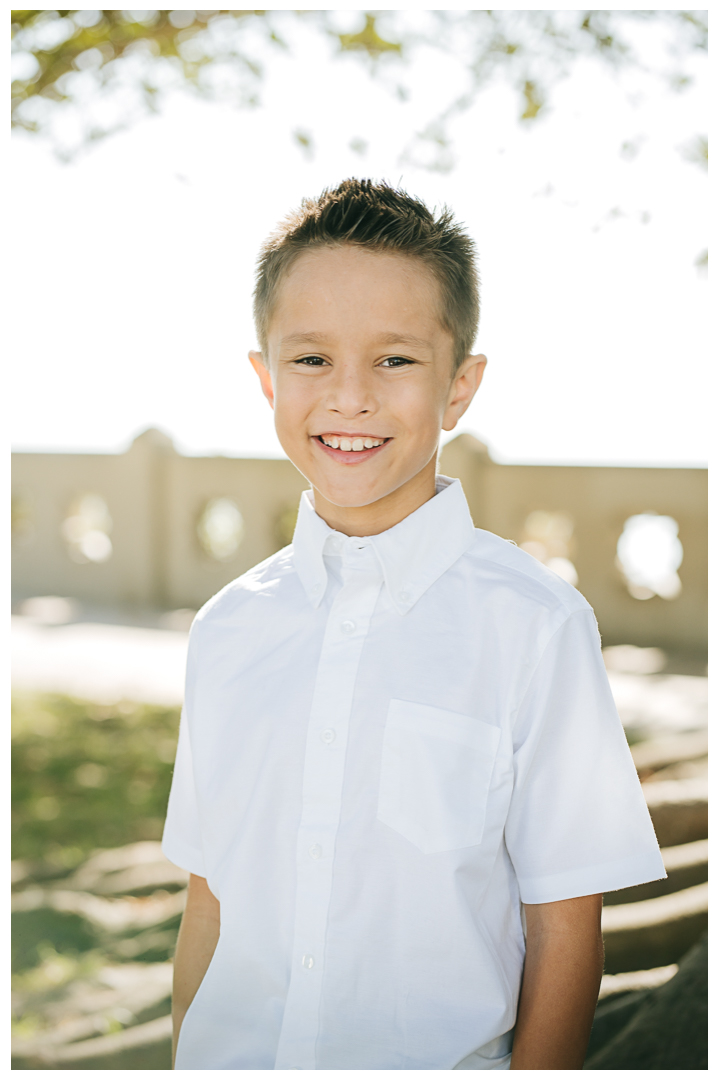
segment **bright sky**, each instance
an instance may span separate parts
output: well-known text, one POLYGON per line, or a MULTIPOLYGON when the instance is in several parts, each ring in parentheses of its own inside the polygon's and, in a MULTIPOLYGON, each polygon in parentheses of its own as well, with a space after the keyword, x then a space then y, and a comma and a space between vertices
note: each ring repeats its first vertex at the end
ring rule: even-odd
POLYGON ((353 57, 332 61, 329 44, 308 33, 293 56, 271 55, 259 110, 246 111, 175 96, 161 114, 100 143, 69 166, 58 163, 43 143, 24 136, 13 139, 13 217, 8 229, 15 252, 11 441, 17 450, 119 451, 146 426, 161 427, 189 454, 281 455, 269 411, 245 355, 256 341, 249 308, 254 260, 261 239, 299 199, 349 175, 385 177, 434 204, 449 203, 476 239, 481 253, 483 309, 477 346, 490 357, 485 383, 460 427, 484 440, 499 461, 524 462, 698 465, 706 461, 707 283, 693 264, 706 245, 707 179, 701 168, 684 160, 678 148, 707 129, 703 68, 691 89, 676 94, 636 75, 619 80, 590 64, 555 89, 550 114, 524 130, 516 123, 517 98, 501 85, 489 88, 453 126, 457 164, 450 173, 430 172, 399 158, 404 145, 462 87, 459 66, 429 50, 401 74, 412 95, 402 104, 353 57), (316 150, 308 161, 290 137, 296 127, 311 132, 316 150), (369 141, 362 156, 348 146, 356 135, 369 141), (638 145, 633 161, 619 153, 625 141, 638 145))

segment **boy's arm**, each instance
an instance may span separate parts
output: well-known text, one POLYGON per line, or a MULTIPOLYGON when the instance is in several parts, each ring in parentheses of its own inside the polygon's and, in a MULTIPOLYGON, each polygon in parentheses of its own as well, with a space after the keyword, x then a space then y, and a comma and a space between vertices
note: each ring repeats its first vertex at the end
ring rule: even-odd
POLYGON ((545 904, 525 905, 527 948, 510 1068, 517 1070, 581 1069, 584 1062, 598 996, 604 961, 601 925, 602 895, 591 895, 545 904))
POLYGON ((173 1031, 172 1054, 172 1067, 174 1068, 178 1038, 181 1024, 209 966, 217 944, 220 928, 220 905, 208 886, 205 878, 190 874, 186 906, 179 931, 174 962, 172 1002, 173 1031))

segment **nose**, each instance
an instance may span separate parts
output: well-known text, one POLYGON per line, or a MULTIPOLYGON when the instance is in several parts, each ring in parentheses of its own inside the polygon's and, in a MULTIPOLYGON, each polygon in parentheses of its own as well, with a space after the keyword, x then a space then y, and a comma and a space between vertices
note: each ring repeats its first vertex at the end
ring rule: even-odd
POLYGON ((328 411, 349 419, 360 416, 368 416, 376 411, 376 403, 370 375, 359 366, 348 364, 338 364, 333 375, 326 404, 328 411))

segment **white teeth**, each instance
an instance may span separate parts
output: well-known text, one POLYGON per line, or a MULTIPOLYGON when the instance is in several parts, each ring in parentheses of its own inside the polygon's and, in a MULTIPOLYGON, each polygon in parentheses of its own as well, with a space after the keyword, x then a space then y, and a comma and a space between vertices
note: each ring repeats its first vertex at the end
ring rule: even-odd
POLYGON ((322 442, 329 447, 347 452, 352 451, 357 452, 382 445, 385 440, 362 437, 348 438, 350 437, 339 437, 335 435, 330 435, 326 436, 320 436, 322 442))

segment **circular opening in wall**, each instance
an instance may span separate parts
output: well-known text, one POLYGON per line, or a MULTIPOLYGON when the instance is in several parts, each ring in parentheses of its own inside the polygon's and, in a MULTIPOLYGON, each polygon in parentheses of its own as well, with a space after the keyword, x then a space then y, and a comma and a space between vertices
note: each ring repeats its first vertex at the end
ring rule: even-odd
POLYGON ((683 560, 683 548, 678 536, 679 528, 677 521, 671 517, 649 512, 635 515, 627 519, 617 545, 617 565, 623 576, 629 593, 634 599, 645 600, 657 596, 667 600, 675 599, 681 593, 682 585, 677 572, 683 560))
POLYGON ((73 561, 81 563, 91 562, 98 564, 106 562, 112 555, 113 547, 109 535, 112 530, 112 521, 107 504, 100 495, 93 493, 86 493, 77 497, 71 504, 61 527, 61 533, 67 545, 68 553, 73 561))
POLYGON ((245 530, 242 514, 234 501, 226 496, 210 499, 205 505, 197 522, 197 534, 203 551, 216 561, 226 561, 236 554, 242 542, 245 530))
POLYGON ((578 576, 576 568, 570 557, 572 551, 574 526, 572 519, 566 514, 537 510, 528 515, 523 528, 523 537, 520 547, 532 555, 573 586, 578 585, 578 576))

